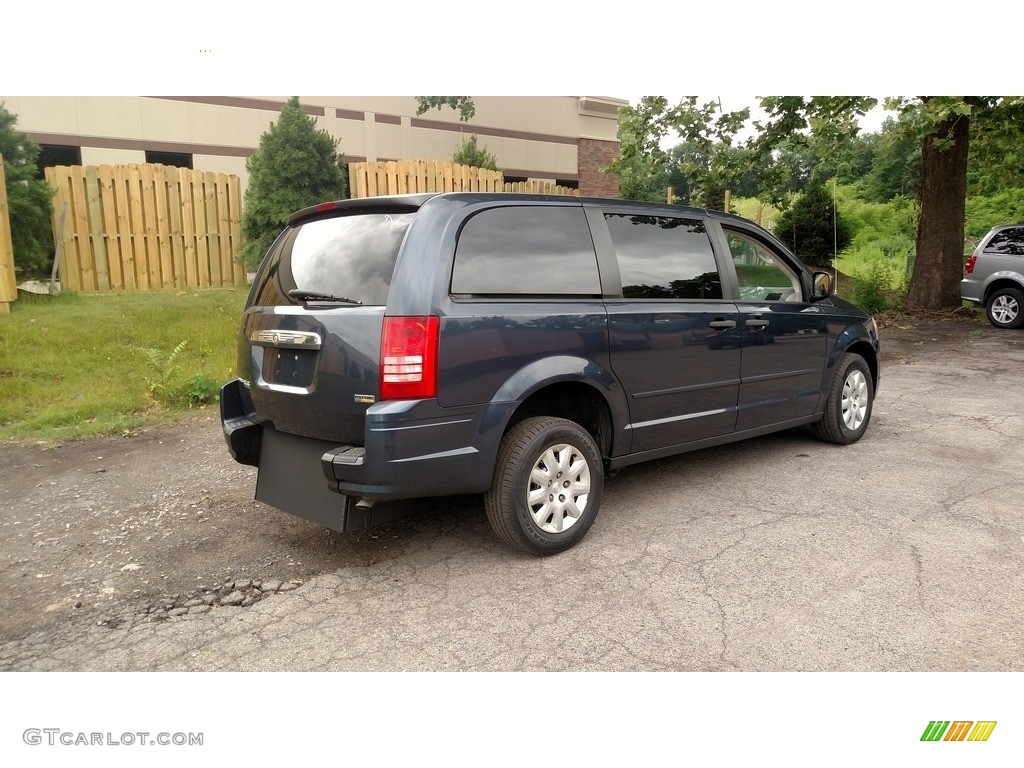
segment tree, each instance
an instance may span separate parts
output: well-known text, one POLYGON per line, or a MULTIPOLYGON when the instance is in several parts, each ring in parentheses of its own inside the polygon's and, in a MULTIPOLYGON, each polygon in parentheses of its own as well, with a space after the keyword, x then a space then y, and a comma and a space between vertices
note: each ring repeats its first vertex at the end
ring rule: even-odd
POLYGON ((846 247, 852 239, 851 227, 838 213, 834 203, 832 194, 816 176, 810 182, 806 189, 796 200, 792 207, 781 215, 775 229, 776 236, 789 245, 796 255, 807 264, 814 266, 830 266, 834 255, 846 247))
POLYGON ((921 138, 913 131, 907 131, 901 128, 896 120, 887 117, 882 126, 868 172, 860 181, 860 189, 869 200, 875 202, 887 202, 898 196, 915 197, 919 185, 921 158, 921 138))
POLYGON ((478 146, 477 136, 473 134, 465 138, 456 148, 452 155, 452 161, 464 165, 498 171, 497 158, 484 147, 478 146))
MULTIPOLYGON (((421 115, 431 109, 443 110, 446 106, 459 113, 459 122, 468 122, 475 114, 475 104, 471 96, 415 96, 418 106, 416 114, 421 115)), ((458 163, 474 167, 498 170, 497 158, 483 147, 478 147, 476 135, 472 135, 463 139, 456 147, 452 155, 452 161, 458 163)))
MULTIPOLYGON (((910 310, 946 310, 962 307, 958 286, 962 275, 964 244, 964 217, 972 120, 981 121, 985 126, 985 148, 990 152, 1002 152, 1017 145, 1024 120, 1024 97, 953 97, 901 97, 886 99, 886 107, 899 112, 899 124, 903 138, 919 141, 921 149, 920 175, 917 190, 918 218, 914 260, 906 303, 910 310)), ((783 105, 773 125, 784 135, 786 126, 805 123, 824 136, 841 136, 862 112, 862 107, 875 101, 861 97, 816 97, 807 102, 783 105)), ((774 138, 770 131, 763 131, 759 140, 770 146, 774 138)), ((761 102, 779 105, 787 98, 772 97, 761 102)))
POLYGON ((41 149, 26 134, 16 129, 16 116, 5 109, 0 102, 0 153, 3 157, 15 267, 26 276, 49 276, 54 251, 51 218, 53 189, 44 181, 36 178, 38 156, 41 149))
POLYGON ((745 167, 745 161, 729 150, 739 129, 749 117, 749 109, 724 114, 717 102, 697 103, 697 97, 685 97, 672 107, 664 97, 645 96, 633 107, 620 109, 619 131, 620 155, 604 170, 619 175, 621 197, 643 200, 665 200, 664 188, 656 189, 658 182, 667 174, 681 174, 687 181, 689 201, 693 204, 722 208, 724 190, 734 188, 745 167), (672 155, 661 145, 674 131, 687 149, 683 154, 672 155))
MULTIPOLYGON (((1016 159, 1024 120, 1024 97, 900 97, 887 99, 886 107, 899 112, 902 135, 921 144, 920 178, 917 190, 919 212, 914 263, 906 305, 913 310, 941 310, 961 307, 959 288, 963 262, 965 198, 972 122, 982 126, 979 151, 992 161, 1010 152, 1016 159)), ((842 150, 857 133, 857 122, 877 101, 867 97, 762 97, 759 101, 768 119, 753 122, 757 134, 742 145, 753 151, 747 160, 770 158, 789 142, 814 140, 819 158, 831 157, 842 150)), ((629 161, 642 168, 647 160, 658 157, 660 140, 673 129, 684 140, 696 132, 735 127, 728 121, 714 120, 713 111, 690 102, 671 109, 658 97, 645 97, 644 109, 624 109, 624 120, 638 132, 630 139, 640 156, 629 161)), ((789 171, 775 162, 768 164, 762 174, 764 189, 780 191, 789 171)))
POLYGON ((788 208, 794 192, 801 190, 811 180, 812 170, 816 170, 820 180, 842 173, 855 154, 854 140, 860 130, 856 121, 874 107, 877 101, 870 97, 784 96, 780 97, 761 97, 760 105, 767 118, 752 122, 756 133, 743 144, 750 152, 750 158, 761 165, 761 194, 782 211, 788 208))
POLYGON ((315 118, 306 115, 299 103, 298 97, 292 97, 284 106, 278 120, 261 137, 260 144, 247 160, 246 167, 249 173, 249 181, 245 195, 241 225, 243 238, 242 259, 249 268, 258 265, 271 244, 286 224, 290 214, 304 207, 328 200, 341 199, 347 197, 347 181, 337 154, 338 141, 325 130, 317 128, 315 118))
POLYGON ((972 151, 992 169, 1000 166, 999 159, 1016 156, 1024 123, 1024 98, 989 96, 896 97, 887 101, 886 107, 899 111, 904 135, 917 136, 921 141, 921 167, 917 198, 919 210, 914 266, 908 289, 907 308, 914 310, 942 310, 962 307, 958 285, 963 271, 966 197, 970 156, 972 151))
POLYGON ((913 310, 939 310, 963 306, 958 289, 963 267, 965 205, 971 109, 978 101, 977 97, 923 97, 916 101, 903 100, 902 111, 904 116, 913 113, 923 135, 918 200, 919 210, 914 263, 907 295, 907 308, 913 310))

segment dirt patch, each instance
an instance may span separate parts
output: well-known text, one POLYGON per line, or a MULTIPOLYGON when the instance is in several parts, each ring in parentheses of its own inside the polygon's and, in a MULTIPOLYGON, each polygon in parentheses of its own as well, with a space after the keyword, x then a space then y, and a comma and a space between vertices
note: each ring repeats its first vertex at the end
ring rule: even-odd
POLYGON ((968 308, 945 313, 926 313, 918 314, 890 313, 877 316, 881 346, 881 364, 904 362, 930 354, 936 346, 951 348, 972 341, 1005 333, 990 326, 983 315, 968 308))

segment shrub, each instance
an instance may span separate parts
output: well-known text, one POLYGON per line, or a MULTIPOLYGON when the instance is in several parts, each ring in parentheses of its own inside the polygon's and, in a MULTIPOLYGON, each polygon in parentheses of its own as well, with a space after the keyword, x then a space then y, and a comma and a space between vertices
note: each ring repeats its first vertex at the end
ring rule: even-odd
POLYGON ((470 135, 457 146, 451 157, 453 162, 469 166, 491 170, 498 170, 496 156, 491 153, 484 147, 478 146, 476 135, 470 135))
POLYGON ((285 105, 278 120, 262 135, 259 146, 247 160, 246 167, 250 175, 243 206, 241 227, 243 236, 242 261, 251 268, 259 264, 272 242, 284 227, 290 214, 302 208, 324 201, 344 198, 347 194, 347 179, 338 161, 337 142, 326 130, 317 129, 315 119, 304 114, 297 97, 292 97, 285 105))
POLYGON ((791 208, 780 217, 775 229, 775 236, 791 247, 798 257, 808 265, 817 266, 830 266, 836 252, 845 249, 852 239, 851 230, 844 216, 839 215, 831 192, 823 184, 817 183, 807 187, 791 208))
POLYGON ((866 276, 861 276, 853 288, 854 302, 862 309, 872 315, 901 308, 904 304, 905 286, 902 277, 898 278, 895 270, 890 266, 880 263, 875 263, 870 268, 866 276))

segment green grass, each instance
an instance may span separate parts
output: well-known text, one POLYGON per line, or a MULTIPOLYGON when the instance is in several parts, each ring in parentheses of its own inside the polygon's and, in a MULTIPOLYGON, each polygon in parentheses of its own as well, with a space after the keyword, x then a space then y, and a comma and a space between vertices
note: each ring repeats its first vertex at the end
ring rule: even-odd
POLYGON ((95 435, 121 433, 148 424, 176 421, 206 403, 216 402, 215 389, 234 375, 238 329, 246 288, 219 290, 89 295, 22 296, 11 305, 12 314, 0 317, 0 440, 32 440, 50 443, 95 435))

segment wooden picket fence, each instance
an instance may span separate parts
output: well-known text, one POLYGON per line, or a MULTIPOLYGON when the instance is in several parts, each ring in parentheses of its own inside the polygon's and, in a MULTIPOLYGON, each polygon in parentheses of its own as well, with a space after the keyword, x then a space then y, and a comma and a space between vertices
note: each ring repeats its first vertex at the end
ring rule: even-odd
POLYGON ((349 164, 349 193, 351 198, 362 198, 387 195, 432 192, 472 191, 489 192, 516 192, 561 195, 578 195, 578 190, 544 182, 505 182, 503 173, 454 163, 428 160, 361 162, 349 164))
POLYGON ((17 288, 14 265, 14 261, 9 214, 10 214, 6 188, 5 174, 2 155, 0 155, 0 314, 10 314, 10 302, 17 300, 17 288))
POLYGON ((238 176, 151 164, 60 166, 45 169, 46 180, 56 191, 53 203, 54 236, 60 236, 60 211, 67 205, 61 242, 57 244, 61 289, 74 292, 95 292, 222 287, 245 283, 246 275, 240 260, 241 236, 241 188, 238 176))

